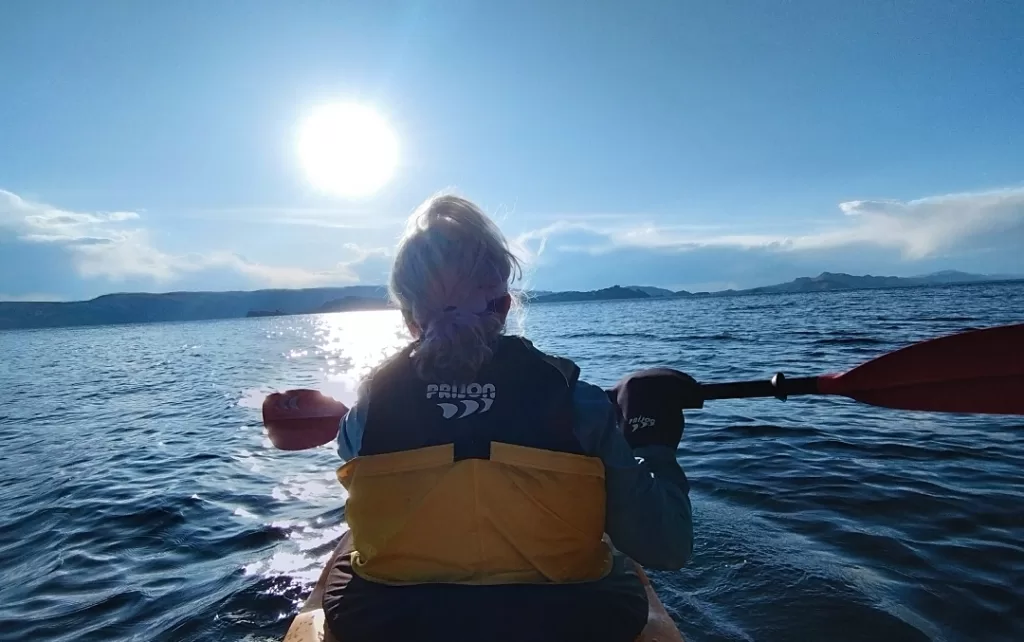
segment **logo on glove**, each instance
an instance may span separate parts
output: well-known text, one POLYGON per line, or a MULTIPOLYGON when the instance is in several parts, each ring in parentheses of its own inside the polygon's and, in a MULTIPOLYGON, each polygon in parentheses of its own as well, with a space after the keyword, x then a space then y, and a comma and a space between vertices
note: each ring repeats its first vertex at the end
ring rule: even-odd
POLYGON ((636 431, 641 429, 653 427, 656 423, 655 419, 644 416, 629 418, 628 423, 631 428, 631 431, 636 431))

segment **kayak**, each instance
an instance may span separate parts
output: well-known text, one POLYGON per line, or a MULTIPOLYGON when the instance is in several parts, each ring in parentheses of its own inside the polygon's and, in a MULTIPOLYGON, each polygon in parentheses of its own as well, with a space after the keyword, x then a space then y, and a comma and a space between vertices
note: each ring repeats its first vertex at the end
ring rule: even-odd
MULTIPOLYGON (((325 616, 322 606, 322 600, 330 569, 336 556, 341 552, 345 542, 344 537, 338 547, 325 566, 312 592, 297 615, 293 619, 284 638, 284 642, 338 642, 325 627, 325 616)), ((635 642, 685 642, 683 637, 654 590, 642 567, 636 564, 636 569, 645 587, 649 603, 648 622, 635 642)))
MULTIPOLYGON (((332 400, 326 404, 321 403, 322 393, 310 390, 297 390, 282 394, 277 392, 267 396, 263 404, 263 421, 276 448, 284 450, 303 450, 323 445, 336 438, 340 419, 347 411, 344 405, 332 400), (317 409, 326 407, 326 414, 317 414, 317 409), (300 401, 300 397, 312 397, 311 401, 300 401)), ((330 570, 336 558, 342 553, 348 538, 343 537, 327 562, 313 590, 290 624, 283 642, 337 642, 327 629, 322 604, 330 570)), ((684 642, 684 638, 657 595, 641 566, 633 561, 635 569, 645 588, 649 605, 647 624, 635 642, 684 642)))

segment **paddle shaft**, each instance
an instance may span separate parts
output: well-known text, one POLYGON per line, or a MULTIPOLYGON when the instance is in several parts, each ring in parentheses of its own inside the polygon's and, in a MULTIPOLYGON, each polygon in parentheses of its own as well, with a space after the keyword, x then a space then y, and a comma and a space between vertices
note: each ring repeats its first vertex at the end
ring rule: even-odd
MULTIPOLYGON (((905 410, 1024 415, 1024 323, 965 331, 916 343, 875 358, 843 373, 788 379, 780 372, 768 380, 700 384, 699 395, 689 395, 682 407, 692 409, 702 408, 706 400, 773 397, 783 401, 794 395, 838 395, 876 406, 905 410)), ((347 409, 339 402, 331 400, 335 407, 326 415, 317 411, 311 415, 299 411, 298 397, 283 405, 278 394, 268 396, 264 403, 264 424, 273 415, 275 421, 303 420, 317 422, 324 436, 336 431, 337 421, 347 409)), ((312 396, 315 408, 323 394, 303 389, 302 394, 312 396)), ((296 441, 294 445, 300 449, 305 442, 296 441)))
POLYGON ((821 394, 818 383, 819 377, 807 377, 787 379, 782 373, 778 373, 769 380, 759 380, 709 384, 701 384, 702 397, 705 401, 710 400, 748 398, 773 397, 783 400, 792 395, 821 394))

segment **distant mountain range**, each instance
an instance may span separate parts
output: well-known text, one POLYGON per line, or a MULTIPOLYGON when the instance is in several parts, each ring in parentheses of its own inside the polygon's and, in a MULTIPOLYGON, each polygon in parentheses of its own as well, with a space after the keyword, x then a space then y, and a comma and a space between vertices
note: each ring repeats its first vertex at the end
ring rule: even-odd
POLYGON ((386 291, 382 286, 351 286, 338 288, 280 289, 249 291, 202 292, 176 292, 157 294, 138 293, 108 294, 88 301, 68 302, 0 302, 0 329, 98 325, 111 324, 203 320, 247 317, 251 312, 258 316, 272 314, 300 314, 316 312, 329 303, 343 300, 347 297, 363 297, 384 303, 386 291))
POLYGON ((759 294, 829 291, 836 290, 871 289, 988 282, 1012 280, 1023 278, 1000 275, 979 275, 950 270, 916 277, 873 276, 869 275, 855 276, 843 273, 824 272, 816 277, 801 277, 787 283, 741 290, 728 290, 711 293, 700 293, 704 295, 759 294))
MULTIPOLYGON (((390 307, 384 286, 350 286, 341 288, 279 289, 254 291, 145 293, 108 294, 88 301, 68 302, 0 302, 0 329, 35 328, 153 322, 185 321, 335 312, 352 310, 383 309, 390 307)), ((1019 280, 1024 277, 1004 275, 978 275, 955 271, 945 271, 917 277, 863 276, 825 272, 815 277, 801 277, 787 283, 741 290, 706 292, 675 291, 649 286, 617 286, 591 291, 534 291, 527 293, 530 304, 619 300, 730 296, 909 287, 1019 280)))
POLYGON ((733 289, 711 292, 674 291, 662 288, 647 286, 616 286, 599 290, 583 292, 570 291, 536 294, 530 299, 531 303, 543 303, 631 299, 735 296, 746 295, 792 293, 906 287, 917 287, 958 284, 1022 280, 1024 277, 1005 275, 979 275, 956 271, 944 271, 916 277, 874 276, 870 275, 856 276, 843 273, 824 272, 816 277, 801 277, 786 283, 740 290, 733 289))
MULTIPOLYGON (((528 300, 532 303, 575 302, 648 298, 654 296, 638 287, 632 287, 612 286, 612 287, 591 291, 570 291, 540 294, 530 293, 528 300)), ((665 290, 670 296, 675 294, 670 291, 665 290)), ((659 288, 650 288, 657 290, 659 288)))
POLYGON ((290 314, 302 314, 307 313, 318 314, 350 311, 387 309, 393 307, 385 295, 383 287, 381 291, 373 296, 364 296, 350 295, 328 301, 317 307, 316 309, 296 312, 285 312, 278 308, 272 311, 262 310, 251 310, 245 316, 250 317, 284 316, 290 314))

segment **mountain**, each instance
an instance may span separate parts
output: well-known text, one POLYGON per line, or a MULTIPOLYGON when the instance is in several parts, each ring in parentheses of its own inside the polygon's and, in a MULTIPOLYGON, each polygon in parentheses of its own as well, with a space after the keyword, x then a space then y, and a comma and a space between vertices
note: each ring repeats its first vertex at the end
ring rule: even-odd
POLYGON ((532 301, 539 297, 553 294, 556 292, 544 290, 528 290, 521 293, 523 297, 526 301, 532 301))
POLYGON ((760 294, 789 293, 927 286, 1016 280, 1024 278, 1000 275, 980 275, 950 270, 914 277, 877 276, 869 275, 857 276, 844 273, 824 272, 815 277, 801 277, 785 283, 740 290, 731 289, 713 292, 689 292, 685 290, 674 291, 650 286, 616 286, 600 290, 584 292, 559 292, 535 298, 532 303, 653 298, 714 297, 760 294))
POLYGON ((379 310, 388 309, 394 307, 388 299, 376 297, 354 296, 347 296, 342 298, 326 302, 311 313, 332 313, 348 311, 371 310, 379 310))
POLYGON ((279 309, 271 310, 250 310, 245 317, 252 318, 275 316, 284 316, 290 314, 320 314, 352 311, 389 309, 394 307, 388 299, 376 297, 356 296, 345 296, 338 299, 331 300, 313 309, 284 312, 279 309))
POLYGON ((836 273, 824 272, 815 277, 801 277, 787 283, 742 290, 710 293, 717 296, 728 294, 762 294, 823 291, 904 287, 966 283, 978 283, 1003 279, 991 276, 978 275, 955 271, 944 271, 916 277, 875 276, 871 275, 856 276, 844 273, 836 273))
POLYGON ((57 327, 169 321, 186 321, 245 317, 251 312, 262 314, 299 314, 312 312, 330 302, 350 297, 366 297, 384 301, 387 292, 382 286, 351 286, 336 288, 315 288, 294 290, 274 289, 253 291, 142 293, 109 294, 88 301, 35 303, 31 302, 0 302, 0 329, 57 327))
POLYGON ((669 297, 676 296, 677 293, 667 289, 650 286, 643 286, 629 285, 625 288, 640 291, 645 293, 650 297, 669 297))
POLYGON ((1012 280, 1016 277, 1010 277, 1003 275, 982 275, 972 274, 954 270, 946 270, 911 278, 918 280, 924 280, 932 284, 979 282, 998 280, 1012 280))
MULTIPOLYGON (((314 288, 294 290, 274 289, 250 291, 145 293, 126 293, 105 295, 88 301, 68 302, 0 302, 0 329, 33 328, 218 319, 322 313, 389 308, 384 286, 351 286, 332 288, 314 288)), ((1024 280, 1021 276, 979 275, 955 271, 944 271, 915 277, 874 276, 824 272, 815 277, 802 277, 786 283, 741 290, 690 293, 649 286, 614 286, 597 290, 557 292, 535 291, 527 293, 528 304, 692 297, 709 297, 943 285, 1000 281, 1024 280)))
POLYGON ((578 302, 587 301, 619 300, 630 299, 641 299, 652 298, 646 292, 636 289, 617 286, 591 291, 573 291, 561 292, 540 296, 532 300, 531 303, 578 302))

